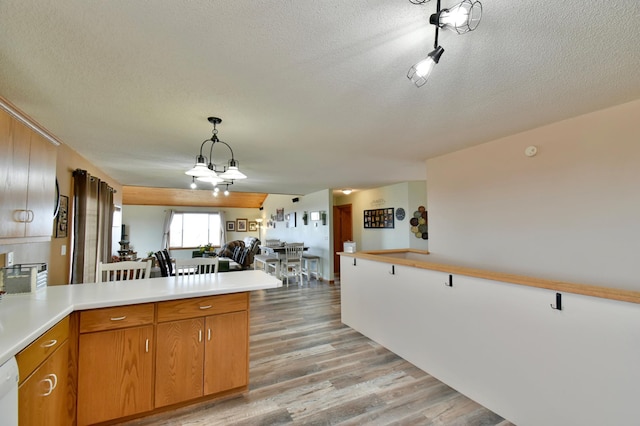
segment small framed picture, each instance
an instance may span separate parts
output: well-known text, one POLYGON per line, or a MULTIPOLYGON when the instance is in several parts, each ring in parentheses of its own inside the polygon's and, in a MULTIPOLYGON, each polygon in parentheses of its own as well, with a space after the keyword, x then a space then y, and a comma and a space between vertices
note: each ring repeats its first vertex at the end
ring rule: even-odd
POLYGON ((250 233, 251 232, 256 232, 258 229, 257 222, 253 221, 250 221, 248 224, 250 233))
POLYGON ((68 234, 68 197, 61 194, 60 199, 60 203, 56 219, 56 227, 55 238, 66 238, 68 234))
POLYGON ((234 225, 236 224, 235 221, 227 221, 226 224, 226 230, 229 231, 235 231, 236 226, 234 225))
POLYGON ((246 219, 240 219, 240 218, 236 220, 236 231, 239 232, 247 232, 247 228, 248 220, 246 219))

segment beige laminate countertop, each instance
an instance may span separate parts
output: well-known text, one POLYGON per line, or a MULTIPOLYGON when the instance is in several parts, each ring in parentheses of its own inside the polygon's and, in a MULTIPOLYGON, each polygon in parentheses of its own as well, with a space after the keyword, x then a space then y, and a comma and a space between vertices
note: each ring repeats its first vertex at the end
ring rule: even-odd
POLYGON ((63 318, 74 311, 135 304, 250 291, 280 287, 281 281, 261 271, 248 270, 225 273, 220 273, 212 280, 196 276, 153 278, 120 282, 97 283, 74 285, 50 286, 33 293, 4 295, 0 303, 0 365, 23 349, 63 318))

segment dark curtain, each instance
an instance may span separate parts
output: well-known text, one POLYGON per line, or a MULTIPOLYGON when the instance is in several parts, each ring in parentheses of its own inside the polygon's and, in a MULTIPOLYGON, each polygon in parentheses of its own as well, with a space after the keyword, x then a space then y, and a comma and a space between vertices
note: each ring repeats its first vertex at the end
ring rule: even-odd
POLYGON ((74 186, 73 245, 73 251, 71 283, 75 284, 87 282, 95 282, 96 267, 99 261, 108 262, 111 256, 111 230, 113 218, 113 189, 107 184, 92 176, 85 170, 76 169, 73 173, 74 186))

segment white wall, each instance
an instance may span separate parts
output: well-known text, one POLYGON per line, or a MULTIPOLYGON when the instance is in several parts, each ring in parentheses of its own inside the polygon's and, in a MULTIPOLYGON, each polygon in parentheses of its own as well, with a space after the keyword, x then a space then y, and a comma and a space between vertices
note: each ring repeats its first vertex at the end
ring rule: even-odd
POLYGON ((322 260, 321 272, 324 280, 333 280, 333 239, 331 222, 332 210, 332 204, 331 191, 327 189, 302 196, 274 194, 268 195, 263 204, 263 210, 260 212, 263 218, 262 241, 269 239, 278 239, 289 242, 302 242, 309 247, 308 253, 320 256, 322 260), (267 228, 266 223, 272 215, 276 216, 276 209, 284 208, 285 215, 296 212, 297 220, 297 226, 288 228, 285 222, 275 222, 275 228, 267 228), (309 216, 312 211, 325 211, 327 215, 327 225, 322 225, 321 221, 313 221, 309 220, 307 225, 303 224, 302 217, 304 211, 308 212, 309 216), (294 203, 292 199, 298 197, 298 202, 294 203))
POLYGON ((427 193, 425 181, 411 181, 373 189, 354 192, 347 196, 336 197, 335 201, 336 205, 352 204, 353 226, 353 238, 356 243, 357 250, 373 250, 403 248, 412 248, 428 250, 429 246, 428 240, 418 239, 410 230, 411 226, 409 221, 419 206, 427 206, 427 193), (383 208, 392 208, 402 207, 406 213, 405 219, 401 221, 395 220, 393 229, 364 229, 364 210, 383 208))
MULTIPOLYGON (((139 257, 145 257, 149 251, 155 252, 161 249, 163 228, 166 211, 172 209, 178 212, 212 212, 223 211, 225 215, 225 221, 234 221, 238 218, 245 218, 249 221, 253 221, 260 216, 260 211, 256 209, 224 208, 223 210, 203 207, 159 206, 133 205, 124 205, 122 209, 122 220, 127 232, 131 247, 137 252, 139 257)), ((242 239, 246 237, 258 237, 258 231, 254 232, 227 232, 227 241, 242 239)), ((180 258, 190 258, 192 249, 187 250, 171 250, 172 256, 180 258)))
POLYGON ((449 260, 467 266, 545 278, 633 290, 640 290, 640 185, 640 100, 542 127, 427 161, 430 231, 430 251, 440 260, 449 260), (525 148, 530 145, 538 146, 538 154, 534 157, 524 156, 525 148))

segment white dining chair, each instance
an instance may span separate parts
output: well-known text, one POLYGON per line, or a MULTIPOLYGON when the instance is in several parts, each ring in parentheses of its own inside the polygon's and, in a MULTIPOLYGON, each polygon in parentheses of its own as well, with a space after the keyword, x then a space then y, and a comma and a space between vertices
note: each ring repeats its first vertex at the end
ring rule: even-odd
POLYGON ((96 280, 97 283, 111 281, 123 281, 139 279, 149 278, 152 264, 151 259, 144 262, 132 261, 126 261, 110 263, 105 263, 99 262, 98 265, 96 280))
POLYGON ((218 274, 219 261, 218 257, 199 257, 197 258, 184 259, 176 258, 175 261, 175 276, 197 276, 201 278, 212 277, 218 274))
POLYGON ((281 260, 280 273, 284 283, 285 279, 288 287, 289 283, 289 279, 292 277, 296 277, 299 285, 303 285, 302 264, 302 257, 304 250, 304 243, 287 243, 285 246, 285 253, 281 260))

